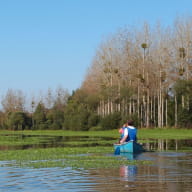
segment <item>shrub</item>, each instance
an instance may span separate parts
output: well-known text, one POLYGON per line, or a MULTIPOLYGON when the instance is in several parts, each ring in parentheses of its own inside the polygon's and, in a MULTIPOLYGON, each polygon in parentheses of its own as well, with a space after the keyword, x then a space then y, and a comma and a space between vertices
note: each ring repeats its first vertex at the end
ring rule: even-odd
POLYGON ((121 116, 121 114, 117 112, 106 116, 101 119, 101 126, 103 130, 115 129, 116 128, 120 126, 121 116))
POLYGON ((99 125, 97 126, 92 127, 88 130, 91 131, 102 131, 103 130, 101 126, 99 125))

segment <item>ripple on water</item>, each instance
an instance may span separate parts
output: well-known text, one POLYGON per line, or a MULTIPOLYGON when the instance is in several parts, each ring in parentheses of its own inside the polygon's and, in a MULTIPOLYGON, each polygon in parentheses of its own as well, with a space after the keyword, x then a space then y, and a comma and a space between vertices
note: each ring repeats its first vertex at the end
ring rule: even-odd
POLYGON ((86 189, 90 192, 89 186, 91 185, 89 176, 88 178, 87 175, 87 171, 83 170, 74 170, 70 168, 53 168, 33 169, 23 168, 5 167, 1 167, 0 170, 1 174, 0 183, 0 191, 3 192, 13 191, 24 192, 28 191, 32 192, 35 191, 35 192, 39 191, 43 192, 44 191, 62 191, 65 189, 70 192, 71 191, 82 191, 86 189))
POLYGON ((170 192, 175 191, 191 191, 192 179, 191 164, 192 153, 162 152, 146 152, 136 157, 138 161, 141 160, 150 160, 154 163, 145 165, 123 165, 118 168, 98 169, 87 169, 89 170, 79 169, 75 170, 71 168, 61 168, 57 167, 53 168, 41 168, 37 169, 16 167, 13 162, 0 162, 0 171, 1 175, 0 180, 0 192, 36 192, 38 191, 43 192, 52 191, 58 192, 62 191, 73 192, 87 192, 96 191, 101 192, 132 191, 138 192, 143 191, 170 192))

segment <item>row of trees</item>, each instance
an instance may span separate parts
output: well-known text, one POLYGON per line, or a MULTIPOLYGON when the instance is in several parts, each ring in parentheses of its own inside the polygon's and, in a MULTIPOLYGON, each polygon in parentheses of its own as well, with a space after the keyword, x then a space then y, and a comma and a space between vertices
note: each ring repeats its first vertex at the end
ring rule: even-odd
MULTIPOLYGON (((192 63, 192 18, 178 18, 172 27, 162 27, 159 23, 153 28, 146 23, 139 29, 129 28, 125 28, 119 31, 100 45, 82 87, 88 94, 97 94, 99 101, 97 108, 97 114, 103 117, 118 112, 127 116, 135 116, 139 121, 140 127, 158 127, 173 126, 177 127, 181 124, 180 113, 185 112, 186 116, 190 117, 191 97, 192 63)), ((190 120, 187 124, 191 124, 190 120)))
POLYGON ((111 124, 115 127, 119 126, 120 113, 119 115, 119 119, 116 119, 115 124, 111 123, 111 119, 114 121, 112 116, 107 118, 108 120, 100 118, 95 111, 97 102, 98 99, 93 96, 88 96, 83 90, 79 89, 74 92, 70 97, 69 93, 64 89, 60 88, 54 93, 49 89, 46 95, 42 96, 38 99, 33 98, 29 101, 30 107, 26 105, 26 98, 22 92, 18 90, 8 90, 6 94, 1 101, 3 109, 0 113, 0 129, 15 130, 45 130, 49 129, 56 130, 54 129, 75 130, 89 130, 90 128, 94 129, 99 123, 101 129, 106 127, 110 128, 109 124, 111 124))
POLYGON ((73 130, 106 129, 116 128, 128 119, 131 118, 135 120, 136 126, 143 127, 166 127, 170 126, 177 127, 192 127, 192 25, 192 17, 187 18, 178 18, 172 27, 162 27, 159 23, 153 28, 146 23, 140 28, 123 28, 109 38, 99 46, 94 58, 81 87, 70 95, 66 90, 61 88, 56 90, 55 93, 49 89, 45 97, 38 100, 32 99, 30 103, 30 110, 26 110, 24 106, 24 97, 21 91, 8 90, 7 94, 2 100, 3 111, 0 114, 0 127, 3 128, 19 130, 22 129, 62 129, 73 130))
POLYGON ((26 96, 19 90, 15 90, 9 89, 4 97, 3 97, 1 102, 3 110, 0 113, 0 128, 3 129, 17 130, 30 129, 62 129, 64 120, 64 109, 67 103, 69 97, 69 92, 61 87, 60 87, 54 91, 49 88, 47 92, 44 96, 42 95, 37 98, 33 97, 27 101, 26 96))

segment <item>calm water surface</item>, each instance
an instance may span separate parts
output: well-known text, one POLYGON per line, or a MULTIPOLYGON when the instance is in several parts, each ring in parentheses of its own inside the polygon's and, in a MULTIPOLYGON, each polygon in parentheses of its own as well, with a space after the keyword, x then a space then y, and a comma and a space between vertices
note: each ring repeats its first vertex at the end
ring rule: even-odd
MULTIPOLYGON (((151 160, 152 164, 148 165, 139 165, 121 166, 120 168, 96 169, 79 169, 75 170, 70 168, 61 168, 57 167, 53 168, 39 168, 41 169, 23 168, 14 165, 14 162, 6 162, 0 161, 0 192, 50 192, 48 191, 58 192, 62 191, 69 192, 119 192, 129 191, 140 192, 192 192, 192 140, 157 140, 150 143, 145 144, 145 148, 150 151, 156 151, 154 152, 146 152, 135 156, 123 154, 128 159, 147 160, 151 160), (184 149, 190 152, 179 152, 184 149), (172 149, 172 152, 168 151, 172 149)), ((57 138, 60 144, 63 138, 57 138)))
MULTIPOLYGON (((152 165, 143 165, 135 166, 137 165, 123 166, 119 168, 101 169, 92 169, 86 170, 82 169, 74 170, 70 168, 52 168, 34 169, 13 167, 8 165, 9 162, 1 162, 0 173, 0 192, 13 192, 11 191, 20 192, 42 192, 53 191, 58 192, 62 191, 71 192, 89 192, 87 191, 110 192, 124 191, 149 192, 153 191, 160 192, 192 192, 192 152, 183 153, 185 152, 145 152, 133 158, 140 160, 152 160, 152 165)), ((132 158, 129 155, 128 158, 132 158)))

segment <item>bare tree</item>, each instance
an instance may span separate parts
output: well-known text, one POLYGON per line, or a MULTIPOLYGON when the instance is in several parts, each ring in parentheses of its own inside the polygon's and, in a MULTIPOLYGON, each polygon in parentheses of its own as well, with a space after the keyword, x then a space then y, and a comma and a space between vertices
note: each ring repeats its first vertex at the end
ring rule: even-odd
POLYGON ((15 90, 9 89, 6 94, 3 98, 1 103, 3 107, 3 110, 6 112, 23 111, 24 111, 25 101, 25 97, 21 90, 15 90))
MULTIPOLYGON (((170 91, 173 87, 176 81, 180 79, 192 80, 192 18, 185 19, 177 19, 174 26, 162 27, 159 22, 153 29, 146 23, 139 29, 127 28, 120 30, 100 45, 93 60, 92 65, 82 87, 86 87, 98 94, 100 99, 98 107, 98 115, 104 115, 119 111, 126 115, 137 114, 138 119, 140 119, 142 128, 144 126, 148 127, 151 126, 163 127, 168 125, 168 114, 169 108, 168 101, 170 97, 174 97, 175 107, 175 125, 177 125, 178 107, 178 99, 173 92, 170 95, 170 91)), ((182 98, 182 104, 183 108, 189 105, 189 98, 183 95, 182 98)))

